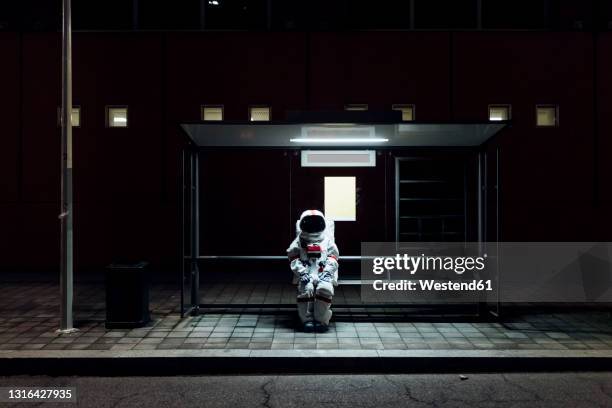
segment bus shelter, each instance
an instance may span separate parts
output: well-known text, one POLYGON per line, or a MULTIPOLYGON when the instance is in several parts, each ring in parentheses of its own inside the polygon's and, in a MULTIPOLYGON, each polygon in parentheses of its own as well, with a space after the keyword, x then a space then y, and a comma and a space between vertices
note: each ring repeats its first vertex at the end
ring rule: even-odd
MULTIPOLYGON (((186 141, 181 154, 180 256, 179 267, 181 287, 181 312, 184 316, 210 307, 221 308, 293 308, 295 303, 263 303, 258 305, 238 303, 207 304, 201 301, 201 277, 211 262, 233 262, 261 264, 282 262, 286 260, 283 246, 271 253, 247 254, 235 253, 231 255, 202 252, 202 234, 215 233, 201 229, 202 203, 209 198, 201 190, 201 179, 208 176, 202 170, 202 153, 221 154, 233 150, 248 151, 251 156, 275 150, 290 152, 305 166, 306 154, 320 152, 344 153, 403 152, 394 156, 395 179, 388 184, 396 187, 389 207, 395 211, 395 218, 389 222, 394 229, 394 241, 409 239, 428 240, 427 232, 403 232, 402 225, 407 220, 422 225, 432 218, 436 220, 446 215, 436 214, 425 216, 401 213, 404 199, 401 195, 403 183, 416 183, 423 180, 405 180, 401 173, 405 162, 410 164, 411 151, 445 152, 462 151, 473 156, 473 169, 464 173, 465 180, 463 198, 457 198, 457 202, 463 201, 464 217, 463 221, 464 235, 459 231, 444 231, 436 238, 484 242, 499 241, 500 149, 491 144, 491 140, 510 123, 506 122, 464 123, 428 123, 402 122, 394 118, 384 121, 350 121, 343 117, 340 121, 328 121, 260 122, 233 123, 227 122, 208 122, 184 123, 180 125, 186 141)), ((499 297, 480 299, 480 310, 484 307, 486 313, 496 315, 499 311, 499 297)), ((341 251, 341 262, 358 263, 361 259, 361 254, 354 252, 344 256, 341 251)), ((378 304, 358 303, 346 303, 342 307, 382 307, 378 304)), ((358 278, 341 280, 340 285, 360 285, 358 278)), ((402 306, 385 304, 385 308, 402 306)), ((428 206, 436 206, 430 202, 428 206)))

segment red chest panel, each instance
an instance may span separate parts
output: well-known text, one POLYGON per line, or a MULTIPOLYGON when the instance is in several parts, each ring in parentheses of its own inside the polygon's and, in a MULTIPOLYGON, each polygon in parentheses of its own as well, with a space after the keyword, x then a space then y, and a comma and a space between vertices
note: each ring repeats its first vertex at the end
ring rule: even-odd
POLYGON ((321 249, 320 245, 316 244, 308 244, 306 248, 306 251, 308 258, 319 258, 321 255, 322 250, 321 249))

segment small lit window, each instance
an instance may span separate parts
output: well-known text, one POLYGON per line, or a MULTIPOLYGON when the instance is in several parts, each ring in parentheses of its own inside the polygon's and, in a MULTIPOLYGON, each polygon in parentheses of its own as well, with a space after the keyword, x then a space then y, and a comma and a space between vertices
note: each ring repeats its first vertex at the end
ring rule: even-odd
POLYGON ((201 108, 201 119, 204 121, 223 121, 223 105, 203 105, 201 108))
POLYGON ((368 104, 348 104, 346 105, 345 106, 345 110, 348 111, 367 111, 368 109, 368 104))
POLYGON ((250 108, 250 121, 270 121, 271 119, 271 110, 269 106, 253 106, 251 107, 250 108))
POLYGON ((356 177, 324 177, 324 210, 326 217, 336 221, 356 221, 356 177))
POLYGON ((81 122, 80 120, 81 112, 80 107, 73 107, 71 113, 71 123, 73 127, 80 127, 81 122))
POLYGON ((506 121, 510 120, 511 116, 511 105, 489 105, 489 121, 506 121))
MULTIPOLYGON (((79 106, 73 106, 71 113, 71 118, 70 118, 72 126, 73 127, 80 127, 81 125, 80 117, 81 115, 81 110, 79 106)), ((58 116, 57 114, 58 120, 58 127, 61 127, 62 117, 61 107, 58 107, 58 116)))
POLYGON ((128 108, 125 106, 121 107, 107 107, 107 127, 128 127, 128 108))
POLYGON ((392 106, 393 111, 394 110, 401 111, 402 117, 402 121, 414 121, 415 119, 415 106, 413 105, 409 105, 397 104, 392 106))
POLYGON ((537 116, 536 121, 538 127, 553 127, 558 126, 558 106, 554 105, 541 105, 536 107, 536 114, 537 116))

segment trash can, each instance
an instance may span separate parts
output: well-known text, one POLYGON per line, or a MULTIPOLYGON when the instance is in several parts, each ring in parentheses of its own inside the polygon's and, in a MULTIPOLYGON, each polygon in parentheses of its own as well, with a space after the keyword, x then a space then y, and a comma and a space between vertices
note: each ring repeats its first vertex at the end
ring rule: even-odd
POLYGON ((140 261, 142 262, 132 262, 114 263, 106 267, 106 328, 132 328, 143 327, 150 321, 149 304, 149 285, 148 262, 140 261))

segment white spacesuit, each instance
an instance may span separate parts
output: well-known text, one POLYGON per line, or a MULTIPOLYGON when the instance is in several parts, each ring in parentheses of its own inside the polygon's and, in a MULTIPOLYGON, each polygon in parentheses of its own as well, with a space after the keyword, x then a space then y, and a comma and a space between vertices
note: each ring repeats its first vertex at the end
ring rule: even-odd
POLYGON ((296 224, 297 236, 287 250, 291 269, 294 275, 294 283, 298 283, 297 298, 297 304, 298 314, 303 324, 304 331, 327 331, 330 319, 332 315, 331 304, 338 278, 338 249, 335 243, 333 221, 326 219, 322 212, 315 210, 308 210, 303 212, 296 224))

